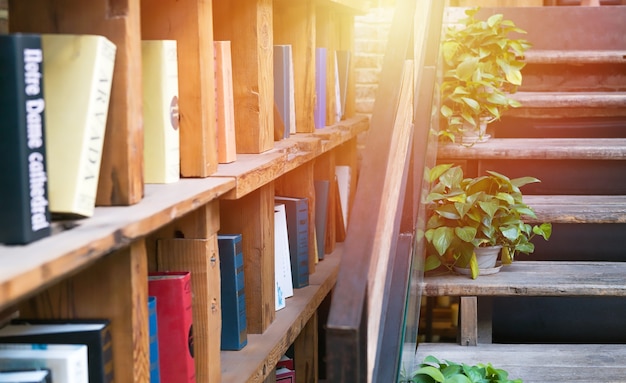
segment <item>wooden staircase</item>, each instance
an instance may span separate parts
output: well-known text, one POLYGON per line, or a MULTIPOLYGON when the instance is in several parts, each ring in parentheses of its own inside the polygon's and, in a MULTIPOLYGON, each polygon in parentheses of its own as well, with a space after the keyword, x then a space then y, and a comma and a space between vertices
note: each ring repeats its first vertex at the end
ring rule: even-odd
POLYGON ((513 265, 504 267, 500 273, 471 280, 466 276, 451 275, 425 276, 421 285, 424 296, 459 296, 460 304, 458 343, 420 343, 414 360, 418 363, 427 355, 467 363, 489 363, 509 371, 509 378, 521 378, 525 382, 626 382, 626 253, 626 70, 626 6, 485 8, 482 15, 501 13, 529 33, 526 37, 535 46, 525 57, 524 84, 515 97, 524 104, 494 125, 490 141, 468 148, 452 144, 438 145, 438 163, 463 163, 468 177, 494 170, 511 177, 532 176, 542 179, 541 183, 524 187, 525 201, 537 211, 538 222, 553 222, 553 238, 545 243, 536 242, 536 252, 530 256, 519 255, 513 265))

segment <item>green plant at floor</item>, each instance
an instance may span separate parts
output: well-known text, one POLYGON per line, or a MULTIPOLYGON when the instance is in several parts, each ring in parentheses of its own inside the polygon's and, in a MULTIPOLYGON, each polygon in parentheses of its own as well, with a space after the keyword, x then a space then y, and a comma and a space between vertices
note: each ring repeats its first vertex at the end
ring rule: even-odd
POLYGON ((523 220, 528 217, 537 218, 533 209, 524 203, 520 187, 529 183, 540 182, 536 177, 525 177, 510 179, 504 175, 489 170, 486 175, 473 178, 465 178, 461 167, 450 164, 440 164, 424 173, 431 187, 426 199, 429 208, 428 219, 425 230, 426 248, 426 256, 425 271, 433 270, 443 265, 452 271, 453 266, 470 267, 473 279, 479 274, 475 251, 475 247, 502 246, 501 257, 504 264, 511 263, 518 252, 528 254, 534 252, 534 245, 531 241, 537 234, 548 241, 552 232, 551 224, 530 225, 523 220))
POLYGON ((522 379, 509 380, 507 371, 493 367, 490 363, 473 365, 448 361, 441 361, 432 355, 428 355, 420 365, 417 370, 412 373, 405 382, 410 383, 508 383, 522 383, 522 379))
POLYGON ((479 132, 481 118, 486 123, 499 119, 504 111, 511 107, 519 107, 520 103, 508 96, 516 92, 522 81, 521 69, 525 66, 525 62, 520 59, 531 45, 526 39, 508 37, 512 33, 527 33, 522 29, 517 27, 513 21, 504 19, 502 14, 494 14, 486 20, 480 20, 475 17, 479 7, 465 10, 467 17, 460 20, 458 25, 448 27, 441 44, 443 63, 443 77, 440 85, 441 103, 440 112, 447 122, 447 126, 439 131, 439 135, 454 141, 456 136, 468 131, 479 132))

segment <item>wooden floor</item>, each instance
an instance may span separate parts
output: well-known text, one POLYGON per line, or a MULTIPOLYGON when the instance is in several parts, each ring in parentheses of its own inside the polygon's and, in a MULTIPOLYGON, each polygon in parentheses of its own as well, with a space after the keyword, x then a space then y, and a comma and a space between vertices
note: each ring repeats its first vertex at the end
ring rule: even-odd
POLYGON ((422 361, 427 355, 435 355, 439 359, 470 364, 485 363, 491 363, 494 367, 506 370, 509 374, 509 379, 521 379, 525 383, 546 383, 550 382, 575 383, 626 383, 626 345, 569 344, 565 345, 543 344, 517 345, 505 344, 481 344, 477 346, 467 347, 449 343, 426 343, 419 345, 415 357, 416 362, 422 361))

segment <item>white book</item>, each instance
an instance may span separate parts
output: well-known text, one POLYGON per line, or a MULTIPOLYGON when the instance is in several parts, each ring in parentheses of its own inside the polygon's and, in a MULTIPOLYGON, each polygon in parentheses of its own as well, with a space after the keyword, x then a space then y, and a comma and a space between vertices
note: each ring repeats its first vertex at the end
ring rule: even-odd
POLYGON ((347 229, 349 213, 349 200, 350 192, 351 174, 351 170, 350 166, 345 165, 341 165, 335 167, 335 174, 336 174, 339 193, 340 202, 342 209, 343 220, 345 228, 347 229))
POLYGON ((2 343, 0 346, 0 369, 5 370, 30 369, 49 369, 54 382, 71 383, 89 383, 88 372, 87 345, 41 344, 22 344, 16 343, 12 344, 2 343))
POLYGON ((116 45, 101 35, 42 34, 42 43, 44 62, 44 91, 46 106, 46 128, 45 135, 48 167, 49 189, 49 208, 52 213, 90 217, 94 212, 109 104, 116 51, 116 45))
POLYGON ((51 382, 51 373, 47 370, 32 370, 28 371, 4 371, 0 372, 0 383, 44 383, 51 382))
POLYGON ((142 71, 144 134, 144 183, 172 183, 178 181, 180 177, 180 150, 178 98, 179 94, 178 79, 177 40, 143 40, 142 45, 142 71))
POLYGON ((291 270, 291 265, 288 232, 287 226, 286 213, 284 204, 275 204, 274 217, 275 223, 274 227, 275 247, 275 272, 276 294, 276 310, 282 309, 285 305, 285 299, 293 296, 293 284, 291 270))

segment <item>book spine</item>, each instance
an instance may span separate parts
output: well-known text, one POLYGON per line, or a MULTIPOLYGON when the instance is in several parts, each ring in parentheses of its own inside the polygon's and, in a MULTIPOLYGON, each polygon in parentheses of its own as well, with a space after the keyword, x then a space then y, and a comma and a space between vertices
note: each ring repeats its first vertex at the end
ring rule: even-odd
POLYGON ((296 211, 295 234, 296 238, 295 245, 295 257, 291 258, 294 266, 294 285, 297 282, 298 289, 309 285, 309 279, 308 256, 309 252, 308 221, 308 202, 305 198, 296 202, 296 211))
POLYGON ((44 54, 44 69, 49 75, 45 77, 45 83, 48 105, 46 138, 49 144, 50 210, 53 214, 83 217, 91 217, 94 211, 111 89, 116 50, 116 46, 103 36, 85 35, 43 34, 42 39, 44 54))
POLYGON ((178 88, 178 74, 177 41, 173 40, 143 40, 142 45, 144 140, 144 183, 172 183, 180 180, 180 140, 179 133, 178 88))
POLYGON ((148 311, 149 333, 149 350, 150 372, 150 383, 160 383, 159 357, 158 346, 159 348, 158 337, 157 303, 157 298, 151 295, 148 299, 148 311))
POLYGON ((315 66, 316 102, 314 112, 314 122, 316 128, 324 128, 326 125, 326 101, 327 57, 327 52, 326 48, 318 47, 316 49, 315 66))
POLYGON ((26 244, 50 235, 50 221, 45 133, 45 115, 43 54, 39 35, 5 35, 0 37, 0 113, 3 117, 3 126, 0 130, 0 160, 3 176, 0 181, 0 242, 10 244, 26 244))
POLYGON ((231 45, 230 41, 214 41, 215 78, 216 98, 216 123, 217 131, 218 163, 229 163, 236 161, 236 137, 234 107, 234 100, 232 70, 231 45))
POLYGON ((242 238, 240 234, 230 235, 218 235, 218 245, 220 257, 221 296, 222 308, 222 322, 221 345, 221 350, 241 350, 247 343, 246 307, 245 302, 244 271, 242 238))

